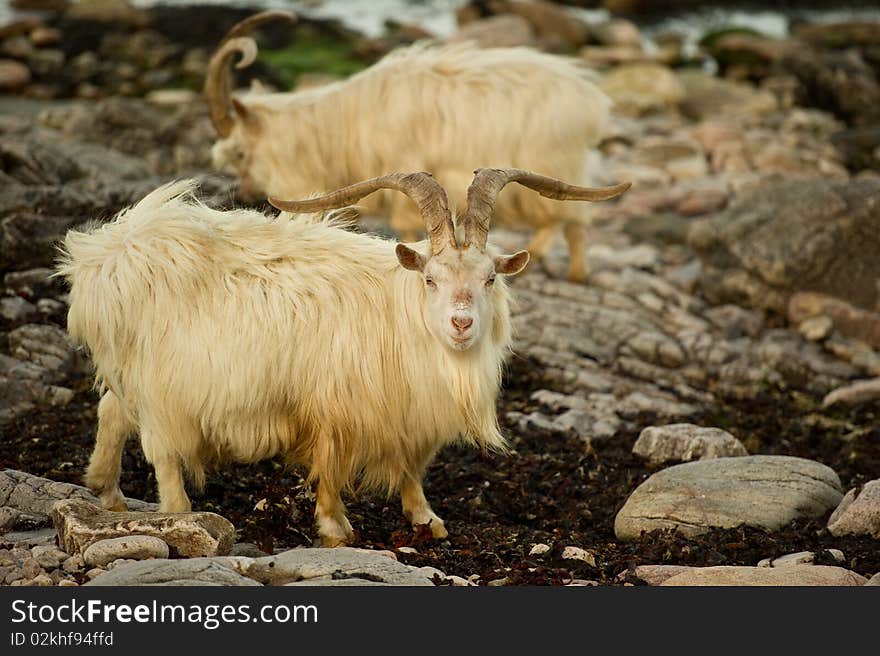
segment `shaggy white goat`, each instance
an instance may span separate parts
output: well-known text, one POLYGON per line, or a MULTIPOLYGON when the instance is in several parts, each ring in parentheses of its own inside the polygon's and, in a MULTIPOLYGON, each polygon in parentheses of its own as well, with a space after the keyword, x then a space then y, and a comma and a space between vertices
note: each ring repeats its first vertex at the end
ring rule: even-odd
MULTIPOLYGON (((593 74, 575 60, 522 48, 480 49, 471 44, 433 45, 418 44, 394 51, 377 64, 347 80, 293 93, 248 92, 231 98, 229 61, 241 53, 240 69, 255 60, 258 48, 252 39, 241 35, 257 24, 276 18, 293 19, 287 12, 272 11, 254 15, 233 29, 211 59, 205 90, 219 137, 213 151, 215 166, 237 174, 243 198, 302 197, 317 190, 327 191, 393 170, 428 170, 445 188, 463 193, 475 168, 497 166, 527 167, 553 177, 589 185, 587 162, 590 150, 597 144, 609 114, 610 100, 591 80, 593 74)), ((556 204, 514 187, 501 194, 496 214, 498 223, 537 229, 528 249, 536 259, 545 256, 561 226, 569 248, 569 280, 585 279, 585 227, 590 218, 585 206, 556 204)), ((413 241, 422 227, 414 206, 406 198, 381 193, 367 209, 390 216, 390 223, 406 241, 413 241)), ((464 207, 464 196, 452 196, 452 206, 464 207)))
POLYGON ((485 247, 489 220, 498 191, 511 180, 558 199, 600 200, 622 193, 626 186, 598 190, 575 187, 522 171, 479 171, 469 191, 469 206, 461 221, 462 239, 457 242, 445 192, 427 173, 395 174, 369 180, 308 201, 272 201, 281 210, 316 211, 345 206, 380 189, 397 189, 413 199, 424 217, 430 240, 409 246, 345 230, 330 219, 282 214, 276 219, 250 210, 214 211, 191 198, 193 182, 178 182, 160 188, 104 226, 67 233, 58 270, 71 283, 68 329, 74 341, 90 348, 99 384, 106 390, 99 404, 97 439, 86 480, 108 509, 125 508, 119 484, 121 454, 126 436, 139 431, 144 453, 155 469, 162 511, 189 511, 183 472, 202 486, 205 465, 212 461, 251 462, 281 454, 289 463, 305 463, 317 485, 316 517, 322 542, 333 547, 353 538, 339 493, 358 478, 366 486, 400 491, 404 513, 415 524, 429 524, 434 537, 446 536, 444 525, 426 502, 421 481, 426 466, 443 445, 459 439, 487 448, 503 448, 494 411, 502 363, 510 344, 509 299, 504 276, 516 274, 529 262, 527 251, 500 256, 485 247))

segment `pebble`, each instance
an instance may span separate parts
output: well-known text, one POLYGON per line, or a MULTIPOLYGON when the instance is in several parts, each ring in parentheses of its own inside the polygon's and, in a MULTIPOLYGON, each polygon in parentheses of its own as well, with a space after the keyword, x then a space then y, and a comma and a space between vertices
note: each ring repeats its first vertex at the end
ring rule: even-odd
POLYGON ((743 444, 731 434, 719 428, 705 427, 684 423, 652 426, 643 429, 632 449, 633 454, 657 464, 668 461, 682 461, 699 460, 724 457, 747 456, 748 452, 743 444))
POLYGON ((19 90, 30 82, 31 78, 30 70, 24 65, 14 60, 6 59, 0 59, 0 92, 7 92, 19 90))
POLYGON ((532 546, 529 552, 529 556, 539 556, 544 554, 550 551, 551 547, 548 545, 543 543, 539 543, 532 546))
POLYGON ((85 564, 95 567, 102 567, 121 559, 127 559, 133 561, 142 560, 150 558, 169 558, 169 547, 162 539, 147 535, 131 535, 127 536, 105 539, 97 541, 88 546, 83 553, 83 559, 85 564))
POLYGON ((847 535, 868 535, 876 539, 880 539, 880 479, 867 482, 860 490, 856 488, 849 491, 829 519, 828 529, 831 534, 836 536, 847 535))
POLYGON ((54 547, 48 546, 37 546, 32 549, 32 556, 38 562, 40 566, 48 570, 56 569, 69 558, 68 554, 54 547))
MULTIPOLYGON (((789 566, 811 564, 815 562, 816 553, 811 551, 800 552, 789 554, 776 558, 767 558, 760 561, 757 566, 760 567, 785 567, 789 566)), ((843 552, 837 549, 829 549, 828 552, 837 562, 845 562, 845 557, 843 552)))
POLYGON ((801 322, 798 327, 798 331, 807 339, 811 341, 820 341, 828 337, 834 328, 832 319, 824 315, 809 318, 801 322))
POLYGON ((590 552, 584 549, 574 546, 566 546, 562 553, 562 559, 569 560, 579 560, 584 562, 591 566, 595 567, 596 563, 595 556, 590 552))

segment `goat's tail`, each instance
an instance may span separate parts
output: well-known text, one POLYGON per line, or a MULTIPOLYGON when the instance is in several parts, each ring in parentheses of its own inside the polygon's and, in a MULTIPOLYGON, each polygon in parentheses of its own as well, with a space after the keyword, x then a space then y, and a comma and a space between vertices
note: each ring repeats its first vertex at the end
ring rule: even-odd
POLYGON ((154 267, 163 259, 161 250, 154 248, 155 228, 167 218, 197 211, 201 205, 191 197, 197 181, 183 180, 170 183, 156 189, 135 205, 123 210, 107 223, 91 222, 68 232, 60 246, 54 275, 65 278, 70 287, 68 321, 68 331, 74 343, 90 349, 97 369, 97 382, 121 393, 117 363, 124 362, 124 351, 132 346, 136 333, 132 322, 139 312, 138 305, 148 287, 154 267))

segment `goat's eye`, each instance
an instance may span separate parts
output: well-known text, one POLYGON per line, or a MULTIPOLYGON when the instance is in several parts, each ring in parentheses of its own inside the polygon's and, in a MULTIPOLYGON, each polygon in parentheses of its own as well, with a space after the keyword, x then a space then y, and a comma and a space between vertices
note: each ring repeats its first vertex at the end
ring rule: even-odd
POLYGON ((489 277, 485 283, 486 287, 490 287, 494 284, 495 280, 495 276, 494 275, 489 277))
POLYGON ((428 288, 432 289, 436 289, 436 285, 435 281, 431 278, 430 277, 426 277, 425 279, 425 283, 428 288))

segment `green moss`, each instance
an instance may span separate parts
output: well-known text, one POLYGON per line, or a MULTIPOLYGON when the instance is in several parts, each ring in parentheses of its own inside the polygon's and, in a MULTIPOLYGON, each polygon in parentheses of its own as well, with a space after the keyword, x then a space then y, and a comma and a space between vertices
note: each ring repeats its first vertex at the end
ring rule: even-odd
POLYGON ((298 34, 290 45, 282 49, 268 50, 261 50, 258 58, 278 76, 289 88, 294 86, 299 76, 305 73, 319 73, 345 77, 355 73, 366 67, 365 63, 356 58, 353 43, 325 34, 298 34))
POLYGON ((764 35, 757 31, 751 28, 736 26, 729 26, 707 32, 699 41, 699 45, 705 48, 711 49, 720 38, 733 34, 742 34, 754 36, 763 37, 764 35))

